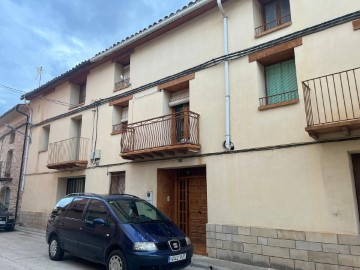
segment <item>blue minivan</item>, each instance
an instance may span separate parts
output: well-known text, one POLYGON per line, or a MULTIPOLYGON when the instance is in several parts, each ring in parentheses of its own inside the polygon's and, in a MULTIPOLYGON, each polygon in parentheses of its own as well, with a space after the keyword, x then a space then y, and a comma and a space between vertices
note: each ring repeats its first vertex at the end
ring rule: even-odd
POLYGON ((98 263, 106 264, 107 269, 127 270, 138 269, 144 270, 151 269, 182 269, 190 264, 193 253, 193 246, 189 238, 167 217, 151 204, 137 197, 130 195, 69 194, 58 202, 52 212, 47 223, 46 240, 49 246, 49 257, 53 260, 61 260, 65 252, 98 263))

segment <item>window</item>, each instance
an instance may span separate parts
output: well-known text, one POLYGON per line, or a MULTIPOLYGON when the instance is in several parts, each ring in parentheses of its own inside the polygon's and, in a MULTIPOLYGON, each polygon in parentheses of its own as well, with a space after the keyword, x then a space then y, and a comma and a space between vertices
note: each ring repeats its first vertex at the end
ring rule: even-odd
POLYGON ((115 87, 114 91, 118 91, 126 88, 130 86, 130 65, 128 64, 125 66, 122 65, 117 63, 115 69, 115 87))
POLYGON ((290 7, 289 0, 259 0, 261 7, 261 26, 257 27, 255 31, 257 35, 269 30, 274 29, 274 28, 285 24, 290 22, 291 20, 290 7))
POLYGON ((71 86, 70 105, 71 103, 70 109, 77 107, 85 103, 86 95, 86 81, 82 82, 84 83, 74 84, 72 84, 71 86))
POLYGON ((113 172, 115 173, 111 173, 111 182, 110 187, 109 194, 124 194, 125 192, 125 172, 113 172))
POLYGON ((298 99, 298 93, 296 73, 295 63, 295 59, 290 59, 282 62, 270 65, 264 67, 265 72, 266 92, 266 104, 271 104, 284 102, 295 99, 298 99))
POLYGON ((85 103, 86 93, 86 84, 83 84, 79 86, 79 101, 78 103, 80 104, 85 103))
POLYGON ((41 135, 40 150, 41 151, 46 151, 48 150, 49 140, 50 130, 50 126, 44 126, 46 127, 42 127, 41 135))
POLYGON ((9 150, 7 154, 7 159, 5 167, 4 176, 6 177, 10 177, 11 173, 11 169, 13 156, 13 150, 9 150))
POLYGON ((15 140, 15 136, 16 132, 15 131, 11 131, 9 141, 10 144, 13 144, 15 140))
POLYGON ((67 179, 67 183, 66 194, 77 193, 83 193, 85 189, 85 178, 83 177, 81 178, 71 178, 67 179))
POLYGON ((100 218, 104 220, 105 221, 107 221, 107 209, 104 203, 98 200, 91 200, 87 211, 85 215, 85 220, 91 222, 93 222, 95 219, 100 218))
POLYGON ((128 122, 128 107, 114 106, 114 113, 113 122, 114 120, 113 128, 113 132, 116 133, 120 132, 120 133, 126 129, 128 122))
POLYGON ((55 216, 60 215, 65 212, 68 207, 72 201, 73 198, 71 197, 68 197, 61 199, 56 205, 52 211, 51 216, 55 216))
POLYGON ((68 209, 66 213, 66 217, 71 218, 77 219, 81 219, 84 209, 88 201, 88 199, 86 198, 75 198, 68 209))

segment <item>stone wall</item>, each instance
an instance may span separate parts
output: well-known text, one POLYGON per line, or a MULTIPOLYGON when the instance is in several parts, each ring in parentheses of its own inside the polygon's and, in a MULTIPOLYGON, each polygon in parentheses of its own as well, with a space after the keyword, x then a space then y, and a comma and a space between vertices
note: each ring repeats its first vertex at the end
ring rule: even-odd
POLYGON ((207 248, 208 256, 220 259, 277 269, 342 270, 359 270, 360 266, 360 235, 348 235, 298 231, 250 227, 232 226, 212 224, 207 224, 207 248))
POLYGON ((41 230, 45 230, 46 228, 47 222, 50 215, 50 213, 36 212, 21 211, 19 219, 19 224, 22 226, 32 228, 41 230))

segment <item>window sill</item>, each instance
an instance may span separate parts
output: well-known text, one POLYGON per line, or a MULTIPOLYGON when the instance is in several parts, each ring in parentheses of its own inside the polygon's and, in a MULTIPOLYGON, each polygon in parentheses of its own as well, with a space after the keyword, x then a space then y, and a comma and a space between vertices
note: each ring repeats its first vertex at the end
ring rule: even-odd
POLYGON ((259 106, 258 109, 260 111, 271 109, 275 108, 280 107, 291 105, 299 103, 299 99, 293 99, 295 100, 285 101, 287 102, 282 102, 274 104, 259 106))
POLYGON ((49 149, 45 149, 43 150, 39 150, 38 153, 41 153, 49 151, 47 150, 49 149))
POLYGON ((117 92, 125 89, 130 87, 130 85, 124 85, 126 86, 119 87, 115 87, 113 91, 113 92, 117 92))
POLYGON ((285 23, 281 25, 275 27, 260 33, 261 34, 255 34, 255 38, 258 38, 266 35, 276 31, 287 27, 291 25, 292 24, 291 20, 290 22, 285 23))
POLYGON ((83 106, 85 103, 85 102, 81 103, 78 104, 74 105, 73 105, 69 107, 69 110, 72 110, 79 107, 83 106))

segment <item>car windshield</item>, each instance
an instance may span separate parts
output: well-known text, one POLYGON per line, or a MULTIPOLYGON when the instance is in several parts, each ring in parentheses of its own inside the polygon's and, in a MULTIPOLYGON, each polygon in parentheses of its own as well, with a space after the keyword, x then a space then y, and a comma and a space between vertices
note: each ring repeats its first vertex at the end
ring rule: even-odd
POLYGON ((145 223, 158 222, 169 221, 163 214, 150 204, 145 201, 121 200, 114 200, 109 202, 110 206, 121 222, 128 223, 145 223))
POLYGON ((0 211, 6 211, 6 210, 5 206, 1 203, 0 204, 0 211))

